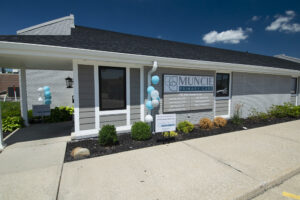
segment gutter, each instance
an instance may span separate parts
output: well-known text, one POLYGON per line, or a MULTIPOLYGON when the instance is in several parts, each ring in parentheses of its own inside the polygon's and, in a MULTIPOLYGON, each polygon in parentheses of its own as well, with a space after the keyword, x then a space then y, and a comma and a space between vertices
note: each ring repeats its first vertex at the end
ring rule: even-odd
POLYGON ((230 63, 206 61, 186 59, 172 58, 163 57, 132 54, 112 52, 104 51, 65 47, 46 45, 22 43, 0 41, 0 55, 14 55, 37 56, 41 56, 51 58, 58 58, 74 60, 87 61, 91 61, 123 63, 136 65, 151 66, 153 63, 153 59, 159 62, 161 67, 181 68, 192 69, 212 70, 223 71, 228 71, 252 73, 257 73, 277 75, 300 76, 300 66, 298 70, 277 68, 273 67, 269 67, 253 65, 230 63))

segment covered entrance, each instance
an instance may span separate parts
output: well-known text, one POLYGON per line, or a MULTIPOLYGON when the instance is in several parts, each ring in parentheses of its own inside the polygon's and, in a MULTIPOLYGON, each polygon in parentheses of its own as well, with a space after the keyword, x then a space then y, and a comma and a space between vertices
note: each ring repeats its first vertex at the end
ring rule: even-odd
MULTIPOLYGON (((0 45, 0 67, 7 68, 14 68, 19 69, 20 98, 21 115, 24 120, 25 128, 19 130, 13 135, 6 139, 5 143, 9 145, 19 142, 23 142, 35 140, 40 140, 58 137, 70 136, 74 126, 73 121, 61 123, 47 124, 34 124, 29 126, 28 117, 28 111, 29 109, 27 99, 26 74, 26 70, 65 70, 72 71, 72 58, 62 58, 58 54, 50 56, 50 52, 47 53, 39 51, 36 48, 29 44, 26 45, 26 46, 32 50, 24 50, 22 47, 26 44, 17 44, 7 43, 7 46, 5 43, 0 45)), ((2 141, 3 139, 2 132, 1 130, 0 138, 1 140, 0 149, 3 149, 2 141)), ((44 47, 43 50, 47 50, 44 47)))

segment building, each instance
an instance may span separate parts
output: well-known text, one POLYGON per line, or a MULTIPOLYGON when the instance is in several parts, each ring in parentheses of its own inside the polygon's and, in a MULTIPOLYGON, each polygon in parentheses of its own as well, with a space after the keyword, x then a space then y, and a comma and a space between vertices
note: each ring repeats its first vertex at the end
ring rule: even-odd
POLYGON ((69 70, 73 71, 74 87, 74 103, 75 109, 73 138, 78 138, 95 136, 104 124, 114 124, 119 132, 130 131, 131 125, 137 121, 144 121, 146 113, 145 104, 147 100, 147 88, 149 81, 148 71, 152 70, 154 75, 158 75, 161 81, 155 87, 159 91, 160 105, 152 111, 153 116, 158 113, 176 113, 176 121, 188 120, 196 124, 203 117, 212 118, 216 116, 231 117, 237 106, 241 106, 242 117, 247 117, 253 109, 264 112, 271 106, 289 102, 299 105, 299 89, 300 63, 274 57, 197 45, 138 36, 74 25, 74 21, 68 19, 75 17, 71 16, 66 17, 68 20, 56 20, 19 31, 17 35, 0 36, 0 68, 7 65, 20 67, 22 108, 23 117, 27 120, 25 111, 27 107, 26 87, 23 83, 26 78, 26 70, 69 70))

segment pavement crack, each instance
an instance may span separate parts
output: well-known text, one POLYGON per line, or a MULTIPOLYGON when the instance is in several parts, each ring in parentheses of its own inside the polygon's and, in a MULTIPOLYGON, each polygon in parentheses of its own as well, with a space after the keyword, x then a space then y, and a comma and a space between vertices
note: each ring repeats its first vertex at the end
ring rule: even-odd
POLYGON ((185 142, 181 142, 192 149, 201 153, 205 155, 222 164, 223 165, 224 165, 248 177, 257 181, 258 181, 258 180, 251 176, 247 174, 241 170, 237 168, 232 166, 231 164, 227 163, 221 159, 218 158, 206 152, 201 150, 196 147, 185 142))

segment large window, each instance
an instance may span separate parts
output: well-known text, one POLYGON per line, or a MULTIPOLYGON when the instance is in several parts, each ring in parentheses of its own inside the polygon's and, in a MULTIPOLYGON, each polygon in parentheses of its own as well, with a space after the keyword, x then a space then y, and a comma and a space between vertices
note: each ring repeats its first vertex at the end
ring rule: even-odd
POLYGON ((216 78, 216 96, 219 97, 229 97, 229 82, 230 74, 224 73, 217 73, 216 78))
POLYGON ((296 94, 297 92, 297 78, 292 78, 291 83, 291 94, 296 94))
POLYGON ((125 68, 105 67, 99 67, 99 75, 100 103, 100 110, 108 110, 125 109, 126 107, 126 73, 125 68))

